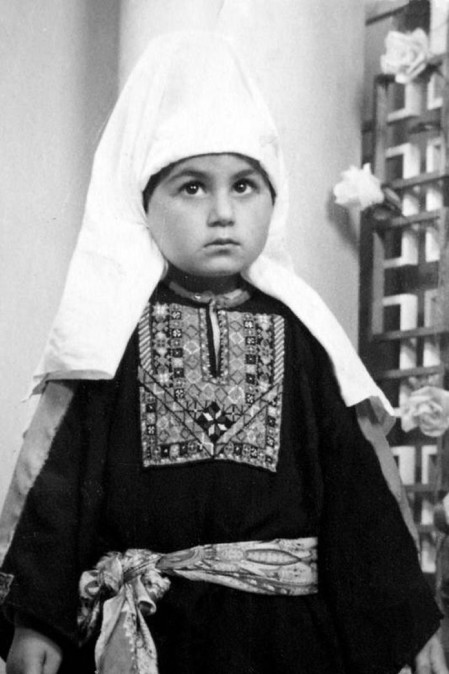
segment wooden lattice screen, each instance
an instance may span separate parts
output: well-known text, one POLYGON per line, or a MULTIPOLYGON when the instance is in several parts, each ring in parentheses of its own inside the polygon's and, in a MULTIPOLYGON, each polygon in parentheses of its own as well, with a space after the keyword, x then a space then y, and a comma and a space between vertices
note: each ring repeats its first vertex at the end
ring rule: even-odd
MULTIPOLYGON (((369 161, 376 176, 399 196, 402 204, 402 215, 367 212, 362 219, 361 243, 360 322, 360 352, 365 363, 398 412, 402 402, 412 387, 430 383, 449 388, 449 163, 448 140, 449 114, 448 55, 433 59, 432 66, 417 80, 405 86, 396 84, 392 77, 381 75, 375 81, 373 121, 364 132, 364 161, 369 161)), ((389 436, 410 501, 420 538, 422 566, 426 573, 434 575, 436 534, 433 524, 433 507, 436 500, 449 489, 449 432, 441 440, 426 436, 417 429, 405 434, 399 421, 389 436)))

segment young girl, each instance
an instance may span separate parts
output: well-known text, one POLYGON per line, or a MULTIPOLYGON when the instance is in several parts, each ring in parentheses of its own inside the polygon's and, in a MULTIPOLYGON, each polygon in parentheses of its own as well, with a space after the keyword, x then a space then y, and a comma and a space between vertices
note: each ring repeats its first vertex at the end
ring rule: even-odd
POLYGON ((353 405, 369 398, 384 417, 392 410, 358 359, 338 324, 316 295, 294 275, 283 237, 287 206, 287 185, 275 128, 262 100, 226 40, 210 34, 174 34, 154 40, 134 71, 110 119, 96 155, 83 224, 61 305, 36 377, 43 397, 24 444, 2 517, 0 534, 3 649, 10 673, 95 672, 94 645, 97 671, 106 673, 251 674, 391 674, 410 662, 438 628, 440 616, 420 571, 416 550, 372 448, 359 429, 353 405))

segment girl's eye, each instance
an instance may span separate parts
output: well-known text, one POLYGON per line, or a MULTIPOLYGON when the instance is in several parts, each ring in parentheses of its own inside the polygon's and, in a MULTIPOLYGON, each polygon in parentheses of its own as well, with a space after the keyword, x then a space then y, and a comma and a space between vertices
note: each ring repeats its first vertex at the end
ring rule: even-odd
POLYGON ((202 187, 200 183, 192 181, 185 184, 181 187, 181 192, 189 196, 193 196, 197 195, 200 191, 202 187))
POLYGON ((234 184, 234 190, 239 194, 246 194, 254 190, 254 186, 250 181, 246 179, 243 179, 238 181, 234 184))

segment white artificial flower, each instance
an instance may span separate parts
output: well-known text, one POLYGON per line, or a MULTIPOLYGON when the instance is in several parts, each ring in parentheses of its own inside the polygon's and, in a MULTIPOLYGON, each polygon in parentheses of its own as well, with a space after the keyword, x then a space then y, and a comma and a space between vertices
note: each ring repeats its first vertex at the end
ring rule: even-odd
POLYGON ((407 432, 419 426, 422 433, 430 437, 440 437, 449 427, 449 392, 435 386, 425 386, 412 392, 408 398, 401 404, 401 425, 403 430, 407 432))
POLYGON ((363 210, 375 204, 382 203, 385 199, 379 179, 372 174, 370 164, 366 163, 361 169, 352 166, 341 174, 343 180, 335 186, 333 191, 337 204, 348 207, 359 207, 363 210))
POLYGON ((391 74, 395 76, 395 81, 402 84, 407 84, 419 75, 427 66, 430 54, 428 36, 423 30, 419 28, 411 33, 403 33, 396 31, 390 31, 385 39, 386 53, 381 56, 381 68, 383 73, 387 74, 391 74))

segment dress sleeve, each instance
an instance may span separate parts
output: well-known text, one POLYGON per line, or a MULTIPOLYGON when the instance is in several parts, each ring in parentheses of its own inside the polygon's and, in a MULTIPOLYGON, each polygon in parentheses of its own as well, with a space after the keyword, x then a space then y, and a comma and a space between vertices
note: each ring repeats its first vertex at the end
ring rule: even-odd
POLYGON ((95 561, 95 530, 101 508, 107 432, 110 415, 113 386, 112 382, 50 382, 45 389, 32 422, 24 440, 0 521, 0 598, 2 605, 0 628, 0 644, 2 657, 8 649, 11 630, 10 624, 17 615, 64 646, 76 643, 76 623, 78 599, 78 581, 82 570, 95 561))
POLYGON ((420 568, 416 546, 405 523, 397 500, 388 487, 375 451, 361 431, 355 409, 345 406, 329 360, 318 343, 313 348, 313 370, 310 377, 319 429, 320 459, 323 483, 323 507, 319 540, 319 580, 321 589, 327 595, 347 658, 349 671, 359 674, 387 674, 399 671, 404 665, 410 663, 439 626, 441 615, 420 568))

